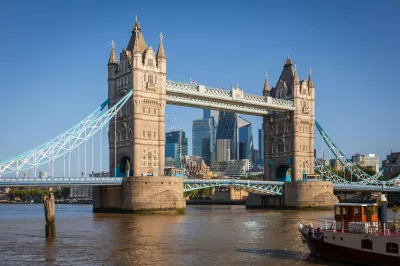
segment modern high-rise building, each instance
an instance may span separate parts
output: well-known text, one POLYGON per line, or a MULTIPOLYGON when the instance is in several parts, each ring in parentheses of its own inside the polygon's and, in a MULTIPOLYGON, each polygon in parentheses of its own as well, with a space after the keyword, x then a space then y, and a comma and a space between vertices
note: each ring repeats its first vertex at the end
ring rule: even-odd
POLYGON ((209 139, 212 135, 213 119, 209 118, 195 120, 193 120, 192 135, 192 155, 195 156, 203 156, 202 152, 203 146, 203 139, 209 139))
POLYGON ((201 156, 206 164, 209 165, 210 165, 211 159, 211 151, 210 146, 211 142, 209 138, 204 138, 202 141, 202 156, 201 156))
POLYGON ((250 122, 246 120, 239 116, 238 119, 239 142, 239 159, 248 159, 252 164, 253 150, 253 141, 252 126, 250 122))
POLYGON ((185 136, 185 132, 181 130, 176 131, 166 132, 166 142, 165 153, 165 157, 170 157, 174 159, 174 166, 178 168, 180 167, 180 156, 184 156, 187 155, 188 151, 188 141, 186 137, 185 136))
POLYGON ((233 159, 237 159, 237 155, 238 155, 237 151, 238 149, 237 144, 238 146, 237 137, 237 124, 238 120, 237 118, 237 114, 229 112, 220 112, 219 117, 216 136, 217 142, 216 153, 217 151, 217 162, 218 160, 218 154, 222 154, 226 152, 224 151, 219 151, 218 140, 230 140, 229 145, 230 143, 230 158, 233 159))
POLYGON ((217 146, 216 151, 217 149, 216 156, 216 161, 219 162, 228 162, 232 159, 231 156, 232 152, 231 154, 232 140, 230 139, 217 139, 217 146))
POLYGON ((211 154, 216 152, 216 138, 217 130, 219 115, 219 111, 211 110, 207 109, 203 109, 203 119, 209 119, 213 120, 211 121, 210 140, 210 152, 211 154))

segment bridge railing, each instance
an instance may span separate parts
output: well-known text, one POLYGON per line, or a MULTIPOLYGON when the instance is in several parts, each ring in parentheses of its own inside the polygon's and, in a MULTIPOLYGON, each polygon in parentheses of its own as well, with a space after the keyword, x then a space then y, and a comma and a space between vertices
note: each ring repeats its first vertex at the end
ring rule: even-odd
POLYGON ((283 182, 277 181, 257 180, 234 179, 187 179, 183 181, 185 182, 183 183, 188 183, 207 184, 213 184, 217 183, 230 184, 250 184, 255 185, 253 184, 265 185, 269 185, 267 184, 274 185, 282 185, 285 183, 283 182))

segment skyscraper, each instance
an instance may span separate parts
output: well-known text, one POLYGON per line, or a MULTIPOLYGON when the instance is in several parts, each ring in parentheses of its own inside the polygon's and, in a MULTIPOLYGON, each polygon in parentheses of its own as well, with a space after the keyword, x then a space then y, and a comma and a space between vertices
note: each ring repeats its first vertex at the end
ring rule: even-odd
POLYGON ((174 159, 174 166, 178 168, 180 167, 180 156, 183 156, 188 154, 188 141, 186 137, 185 136, 185 132, 181 130, 177 131, 166 132, 166 136, 165 158, 166 157, 170 157, 174 159))
POLYGON ((203 156, 202 151, 203 143, 203 139, 210 139, 212 133, 213 119, 209 118, 195 120, 193 120, 192 135, 192 155, 195 156, 203 156))
MULTIPOLYGON (((220 140, 229 140, 230 145, 229 150, 230 148, 230 159, 237 159, 237 114, 229 112, 220 112, 219 117, 216 137, 217 141, 220 140)), ((217 153, 222 154, 225 152, 221 151, 218 151, 218 146, 217 149, 217 153)))
POLYGON ((217 129, 219 117, 219 111, 206 109, 203 109, 203 119, 209 119, 213 120, 211 122, 210 141, 210 154, 216 152, 216 139, 217 129))
POLYGON ((241 117, 237 117, 238 121, 239 141, 239 159, 249 159, 251 163, 252 162, 253 152, 253 141, 252 126, 250 122, 246 120, 241 117))

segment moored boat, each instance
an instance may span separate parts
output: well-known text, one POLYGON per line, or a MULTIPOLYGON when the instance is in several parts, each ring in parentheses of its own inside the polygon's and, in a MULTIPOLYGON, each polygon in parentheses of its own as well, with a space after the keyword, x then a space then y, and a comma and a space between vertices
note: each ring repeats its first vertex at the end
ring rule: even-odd
POLYGON ((306 243, 312 255, 327 259, 349 263, 369 265, 400 265, 400 255, 399 251, 400 243, 400 225, 395 222, 388 222, 385 215, 380 216, 384 218, 379 222, 377 212, 377 204, 349 203, 340 203, 334 205, 335 213, 335 219, 331 221, 325 220, 320 220, 300 221, 298 228, 304 243, 306 243))

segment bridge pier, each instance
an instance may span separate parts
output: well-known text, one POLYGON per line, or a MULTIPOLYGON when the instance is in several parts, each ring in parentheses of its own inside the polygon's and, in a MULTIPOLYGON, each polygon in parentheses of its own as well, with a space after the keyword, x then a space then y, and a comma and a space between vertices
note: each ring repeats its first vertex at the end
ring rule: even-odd
POLYGON ((246 204, 246 208, 250 209, 253 208, 266 208, 270 207, 295 208, 333 208, 333 204, 337 203, 339 202, 333 191, 333 183, 329 181, 310 181, 308 182, 287 182, 284 186, 284 196, 262 195, 257 195, 250 192, 246 204))
POLYGON ((186 202, 183 195, 183 182, 182 178, 162 176, 142 176, 138 177, 126 177, 124 178, 121 186, 105 187, 99 187, 95 188, 94 195, 93 211, 100 213, 122 213, 149 212, 163 212, 184 213, 186 208, 186 202))

